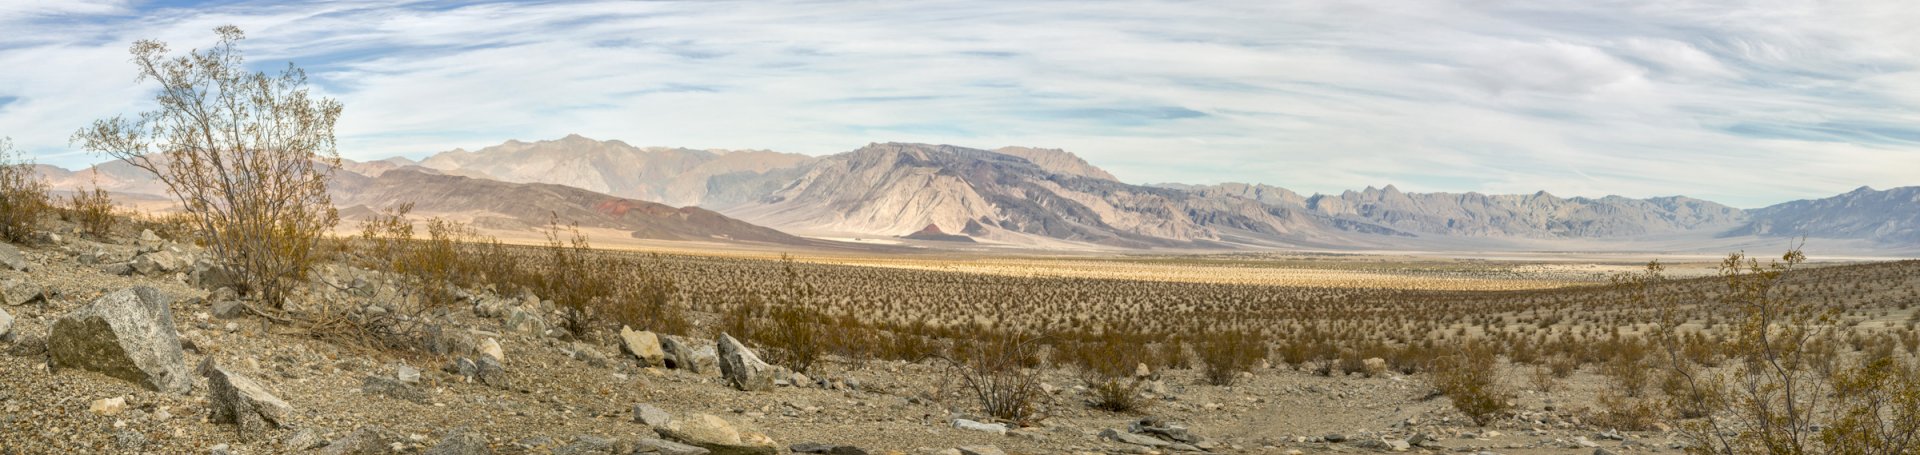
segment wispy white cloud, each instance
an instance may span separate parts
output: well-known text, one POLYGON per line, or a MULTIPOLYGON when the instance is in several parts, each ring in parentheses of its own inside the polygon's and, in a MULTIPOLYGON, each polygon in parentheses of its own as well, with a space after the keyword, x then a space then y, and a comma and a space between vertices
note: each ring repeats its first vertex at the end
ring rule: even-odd
POLYGON ((0 2, 0 128, 43 160, 72 166, 95 159, 67 149, 66 135, 92 119, 142 109, 147 89, 135 84, 124 51, 131 40, 157 37, 183 49, 208 42, 212 26, 233 22, 250 32, 249 55, 264 68, 295 60, 348 108, 339 130, 348 157, 419 156, 441 150, 576 133, 643 144, 834 153, 874 141, 940 142, 981 147, 1028 145, 1068 148, 1130 181, 1259 181, 1313 193, 1392 183, 1406 190, 1649 196, 1681 193, 1746 206, 1832 194, 1861 185, 1920 185, 1920 29, 1920 5, 1907 1, 1716 0, 1507 2, 1360 0, 1285 2, 657 2, 464 4, 370 2, 255 5, 236 3, 0 2))

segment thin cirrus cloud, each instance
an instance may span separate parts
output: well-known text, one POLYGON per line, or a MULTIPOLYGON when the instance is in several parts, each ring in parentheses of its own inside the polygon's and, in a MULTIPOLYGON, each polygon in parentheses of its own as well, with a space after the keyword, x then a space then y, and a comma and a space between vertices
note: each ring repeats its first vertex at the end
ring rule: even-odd
POLYGON ((248 31, 248 55, 263 71, 297 61, 322 91, 348 106, 339 128, 344 156, 370 160, 577 133, 638 144, 835 154, 870 142, 911 141, 986 147, 1021 145, 1066 148, 1132 182, 1261 182, 1314 193, 1391 183, 1405 190, 1641 197, 1682 194, 1748 207, 1837 193, 1859 186, 1920 185, 1920 29, 1920 4, 1907 1, 1567 1, 1033 2, 537 2, 479 3, 358 1, 294 3, 88 1, 0 2, 0 124, 0 132, 44 162, 76 167, 100 158, 69 148, 67 135, 93 119, 150 108, 150 89, 135 83, 125 50, 134 39, 158 38, 182 49, 211 42, 211 27, 232 23, 248 31))

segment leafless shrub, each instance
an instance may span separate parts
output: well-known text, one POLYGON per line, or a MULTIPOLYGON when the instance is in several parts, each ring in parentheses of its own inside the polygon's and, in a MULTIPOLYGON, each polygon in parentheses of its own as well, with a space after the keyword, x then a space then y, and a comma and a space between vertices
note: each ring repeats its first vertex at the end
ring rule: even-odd
POLYGON ((1025 425, 1045 418, 1037 413, 1040 398, 1044 396, 1039 379, 1039 357, 1043 337, 1008 334, 981 328, 976 337, 955 340, 951 350, 945 357, 962 387, 970 394, 985 413, 998 419, 1025 425))
POLYGON ((73 137, 86 148, 127 162, 156 176, 194 219, 195 230, 215 257, 246 284, 242 292, 255 295, 275 309, 282 305, 294 281, 304 279, 321 252, 319 247, 326 232, 339 220, 328 193, 327 182, 340 160, 335 150, 334 126, 342 108, 336 100, 309 97, 304 72, 291 64, 276 76, 246 70, 238 44, 245 36, 236 26, 217 27, 218 42, 209 48, 173 58, 164 42, 140 40, 131 49, 141 79, 159 83, 158 108, 131 119, 120 116, 99 120, 73 137))

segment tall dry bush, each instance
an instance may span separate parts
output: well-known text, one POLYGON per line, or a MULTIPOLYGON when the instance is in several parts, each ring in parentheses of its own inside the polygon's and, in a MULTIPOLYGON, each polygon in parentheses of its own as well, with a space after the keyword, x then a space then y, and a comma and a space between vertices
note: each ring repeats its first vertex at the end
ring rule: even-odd
POLYGON ((1651 332, 1673 374, 1661 385, 1674 417, 1684 419, 1678 427, 1691 442, 1689 452, 1723 454, 1765 453, 1782 454, 1837 453, 1862 454, 1901 454, 1920 449, 1920 392, 1912 359, 1894 357, 1890 351, 1841 352, 1838 348, 1851 334, 1838 323, 1838 309, 1799 297, 1799 290, 1822 285, 1796 280, 1796 269, 1807 260, 1797 245, 1777 259, 1765 263, 1740 253, 1730 254, 1718 267, 1723 288, 1709 304, 1732 316, 1731 330, 1716 356, 1700 356, 1685 310, 1696 301, 1668 291, 1662 265, 1654 261, 1642 273, 1616 278, 1616 282, 1628 287, 1633 303, 1658 309, 1660 322, 1651 332), (1727 365, 1715 367, 1702 357, 1723 357, 1727 365))
POLYGON ((545 230, 546 243, 542 251, 545 256, 538 272, 527 279, 539 296, 552 300, 562 313, 561 326, 575 336, 585 335, 601 324, 601 307, 608 304, 616 289, 614 271, 592 252, 588 238, 576 224, 562 224, 555 214, 545 230))
POLYGON ((765 325, 754 330, 754 340, 766 348, 764 352, 770 363, 782 365, 801 373, 809 372, 825 355, 827 336, 823 333, 821 315, 811 307, 819 296, 815 287, 804 279, 790 257, 783 255, 781 268, 782 284, 763 307, 765 325))
POLYGON ((1055 349, 1060 355, 1062 362, 1075 368, 1081 381, 1093 395, 1090 403, 1093 408, 1115 412, 1130 412, 1145 409, 1151 402, 1139 394, 1147 379, 1137 375, 1139 367, 1146 364, 1151 372, 1155 356, 1146 343, 1146 336, 1130 325, 1121 324, 1105 329, 1096 335, 1084 336, 1077 342, 1068 341, 1056 344, 1055 349))
POLYGON ((96 185, 90 190, 75 189, 75 194, 69 197, 65 215, 72 221, 79 225, 84 232, 96 238, 107 238, 111 233, 118 220, 111 196, 108 192, 96 185))
POLYGON ((0 239, 15 243, 27 242, 38 229, 39 221, 51 207, 48 194, 48 185, 38 177, 33 163, 24 157, 24 153, 15 149, 10 138, 0 138, 0 239))
POLYGON ((413 221, 408 216, 415 204, 405 203, 384 210, 378 215, 363 221, 360 239, 362 264, 371 269, 389 271, 405 278, 412 298, 420 309, 426 310, 450 307, 456 299, 454 287, 487 284, 476 281, 478 262, 470 257, 469 250, 484 242, 476 230, 462 223, 434 216, 425 220, 428 236, 424 239, 416 239, 413 221))
POLYGON ((1204 375, 1208 383, 1217 386, 1230 386, 1245 372, 1251 371, 1252 367, 1266 356, 1267 351, 1265 343, 1258 335, 1236 330, 1214 332, 1203 335, 1196 347, 1205 366, 1204 375))
POLYGON ((1455 408, 1465 414, 1477 425, 1484 426, 1504 416, 1510 411, 1513 394, 1499 376, 1497 350, 1486 342, 1464 342, 1451 353, 1438 358, 1431 370, 1433 384, 1439 393, 1448 397, 1455 408))
POLYGON ((141 39, 130 48, 141 79, 158 83, 157 108, 132 118, 121 116, 100 120, 74 134, 74 140, 85 148, 124 161, 154 175, 193 217, 195 232, 216 259, 245 285, 239 291, 259 298, 273 308, 282 307, 295 282, 303 279, 322 254, 321 241, 338 220, 326 184, 339 164, 334 129, 343 106, 333 99, 310 96, 304 71, 290 64, 277 75, 248 71, 239 44, 246 36, 237 26, 215 28, 219 40, 211 47, 171 57, 166 43, 141 39))
POLYGON ((1023 425, 1033 423, 1044 418, 1038 411, 1045 394, 1040 384, 1040 354, 1045 336, 1004 333, 979 326, 974 337, 956 339, 944 357, 957 381, 986 414, 998 419, 1023 425))
POLYGON ((618 269, 628 271, 629 275, 618 282, 614 300, 606 310, 607 317, 617 324, 635 327, 644 327, 648 330, 660 333, 686 335, 692 329, 692 322, 686 311, 675 302, 679 286, 669 277, 656 271, 662 262, 656 253, 644 261, 620 260, 618 269))

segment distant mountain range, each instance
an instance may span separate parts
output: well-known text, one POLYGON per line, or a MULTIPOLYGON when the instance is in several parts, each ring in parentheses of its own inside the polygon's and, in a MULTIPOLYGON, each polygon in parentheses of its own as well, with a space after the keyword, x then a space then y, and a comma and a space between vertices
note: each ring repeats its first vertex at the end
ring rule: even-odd
MULTIPOLYGON (((1860 245, 1920 250, 1920 186, 1878 191, 1866 188, 1828 198, 1746 210, 1680 196, 1637 199, 1616 196, 1562 198, 1550 194, 1408 193, 1391 186, 1308 197, 1280 187, 1256 184, 1127 184, 1066 150, 1015 147, 987 150, 942 145, 875 143, 850 152, 818 157, 772 152, 642 147, 575 136, 549 141, 511 142, 474 151, 452 150, 416 162, 401 158, 344 164, 347 176, 335 185, 337 206, 369 210, 409 200, 428 212, 479 214, 502 225, 544 220, 549 211, 596 226, 631 231, 639 238, 720 240, 797 244, 813 241, 788 234, 824 237, 864 237, 1045 247, 1255 249, 1284 248, 1540 249, 1559 244, 1629 243, 1660 239, 1710 247, 1742 240, 1793 237, 1841 240, 1860 245)), ((110 190, 152 194, 156 186, 112 163, 100 167, 110 190)), ((88 174, 49 168, 42 172, 61 185, 88 174)))
POLYGON ((577 223, 582 227, 610 229, 629 232, 632 238, 662 240, 746 242, 800 245, 813 242, 772 229, 751 224, 693 206, 677 208, 657 203, 617 197, 564 185, 511 183, 463 176, 437 174, 402 168, 370 176, 349 172, 337 173, 332 188, 335 206, 342 207, 342 217, 351 220, 377 214, 382 209, 411 202, 415 211, 424 215, 470 214, 472 223, 480 227, 507 230, 532 230, 556 219, 563 223, 577 223))

